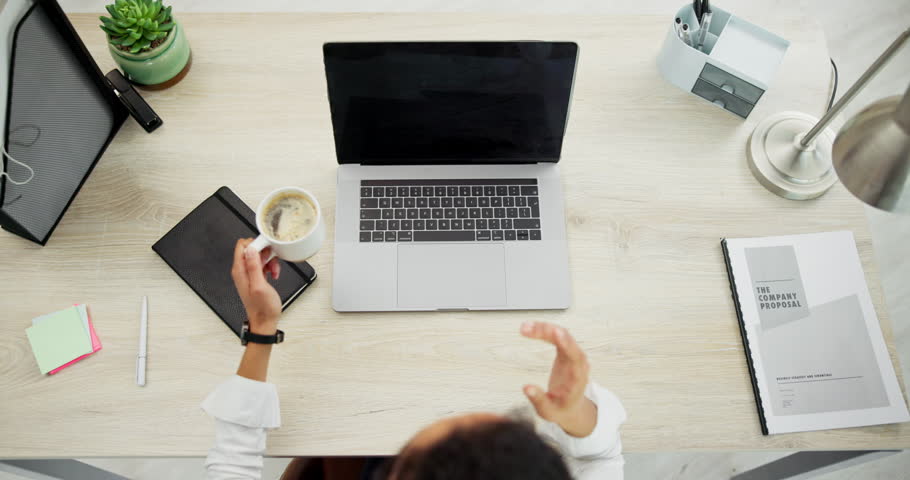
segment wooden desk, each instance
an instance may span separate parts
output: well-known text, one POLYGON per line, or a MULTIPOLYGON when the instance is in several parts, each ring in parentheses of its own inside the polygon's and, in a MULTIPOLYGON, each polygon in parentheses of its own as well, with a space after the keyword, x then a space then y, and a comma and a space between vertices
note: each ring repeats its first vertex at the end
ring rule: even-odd
MULTIPOLYGON (((281 322, 289 340, 274 353, 270 379, 279 385, 284 426, 268 438, 271 455, 391 454, 421 426, 450 413, 480 410, 502 411, 525 402, 519 388, 526 382, 545 382, 552 356, 551 348, 519 338, 519 323, 532 318, 569 326, 591 357, 594 378, 620 395, 630 414, 622 435, 626 451, 910 448, 910 424, 762 437, 719 245, 720 238, 849 229, 854 232, 888 346, 893 345, 863 208, 839 185, 818 201, 794 202, 770 194, 753 179, 745 161, 745 141, 758 120, 784 108, 820 114, 829 93, 828 55, 820 29, 803 18, 750 17, 793 42, 774 83, 746 122, 668 84, 658 74, 654 60, 668 25, 664 17, 529 17, 446 14, 182 14, 193 50, 193 69, 178 87, 144 94, 166 123, 150 136, 129 119, 44 249, 6 233, 1 235, 0 292, 0 457, 159 456, 204 455, 212 442, 212 423, 197 407, 204 396, 236 367, 241 350, 236 338, 150 248, 153 242, 220 185, 228 185, 251 205, 275 187, 293 183, 311 189, 325 206, 329 225, 327 243, 314 262, 320 281, 286 312, 281 322), (578 41, 581 54, 561 168, 566 198, 574 300, 568 311, 499 313, 336 314, 330 307, 333 250, 335 161, 321 54, 321 43, 331 40, 412 39, 510 39, 535 38, 578 41), (97 355, 53 377, 40 376, 23 333, 31 318, 75 303, 89 303, 104 348, 97 355), (150 296, 148 386, 139 389, 134 382, 140 296, 150 296)), ((104 71, 113 66, 95 15, 72 15, 73 22, 104 71)))

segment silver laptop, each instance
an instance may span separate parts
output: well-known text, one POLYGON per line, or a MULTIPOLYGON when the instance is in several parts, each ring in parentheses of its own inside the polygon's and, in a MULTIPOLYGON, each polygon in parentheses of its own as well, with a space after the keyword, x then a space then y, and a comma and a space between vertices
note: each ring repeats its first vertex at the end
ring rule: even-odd
POLYGON ((565 309, 571 301, 563 196, 557 165, 565 133, 577 57, 576 43, 508 42, 325 43, 324 58, 338 164, 333 291, 333 305, 336 311, 565 309))

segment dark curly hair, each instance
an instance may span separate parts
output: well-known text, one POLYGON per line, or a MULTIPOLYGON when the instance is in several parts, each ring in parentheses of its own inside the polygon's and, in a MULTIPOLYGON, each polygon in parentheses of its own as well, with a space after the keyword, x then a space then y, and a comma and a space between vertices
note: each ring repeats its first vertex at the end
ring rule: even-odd
POLYGON ((399 480, 572 480, 561 454, 537 434, 531 423, 517 420, 504 420, 454 430, 445 438, 426 448, 402 452, 392 465, 387 464, 384 472, 376 477, 385 479, 388 470, 394 470, 399 480))

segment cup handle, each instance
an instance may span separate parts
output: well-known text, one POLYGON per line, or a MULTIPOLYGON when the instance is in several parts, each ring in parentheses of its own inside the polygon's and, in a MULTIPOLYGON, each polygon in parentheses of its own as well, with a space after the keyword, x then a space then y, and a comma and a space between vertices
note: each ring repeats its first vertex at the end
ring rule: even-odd
MULTIPOLYGON (((260 252, 265 248, 270 246, 270 242, 265 235, 260 234, 253 242, 249 244, 247 248, 253 248, 256 252, 260 252)), ((263 263, 263 265, 277 256, 273 248, 269 256, 263 263)))

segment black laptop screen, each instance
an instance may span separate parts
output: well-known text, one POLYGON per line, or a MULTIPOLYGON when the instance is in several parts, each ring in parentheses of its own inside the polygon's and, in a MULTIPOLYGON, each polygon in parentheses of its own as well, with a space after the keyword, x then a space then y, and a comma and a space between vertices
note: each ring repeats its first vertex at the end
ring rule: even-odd
POLYGON ((338 163, 389 164, 557 162, 559 158, 567 119, 577 55, 577 45, 573 43, 527 42, 429 42, 425 43, 329 43, 324 45, 324 59, 338 163))

